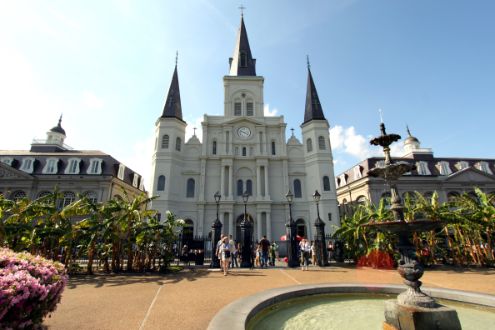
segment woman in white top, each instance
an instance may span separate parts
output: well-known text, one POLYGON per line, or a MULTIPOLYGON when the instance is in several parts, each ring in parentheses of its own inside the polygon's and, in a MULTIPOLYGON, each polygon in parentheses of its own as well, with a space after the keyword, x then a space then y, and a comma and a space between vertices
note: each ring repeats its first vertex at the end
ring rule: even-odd
POLYGON ((309 258, 310 258, 311 246, 307 239, 303 238, 299 244, 301 253, 301 270, 308 270, 309 258))
POLYGON ((218 250, 217 255, 221 261, 222 265, 222 268, 224 272, 224 277, 225 275, 226 277, 229 266, 231 255, 231 248, 228 239, 228 237, 224 237, 220 245, 218 250))

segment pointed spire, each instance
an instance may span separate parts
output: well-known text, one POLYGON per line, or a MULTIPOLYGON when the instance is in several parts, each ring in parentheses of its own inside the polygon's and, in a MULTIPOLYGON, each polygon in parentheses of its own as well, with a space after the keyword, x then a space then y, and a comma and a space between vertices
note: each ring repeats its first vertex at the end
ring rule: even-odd
POLYGON ((181 105, 179 85, 177 69, 178 55, 178 51, 176 54, 175 67, 172 79, 163 111, 161 118, 176 118, 183 121, 182 116, 182 110, 181 105))
POLYGON ((305 111, 304 118, 304 123, 308 122, 312 120, 326 120, 319 99, 317 92, 310 69, 309 57, 307 57, 308 73, 307 90, 305 111))
MULTIPOLYGON (((256 76, 256 60, 252 58, 251 52, 245 25, 243 13, 241 13, 241 22, 240 27, 238 32, 236 45, 234 51, 233 57, 229 59, 230 69, 230 76, 256 76)), ((246 9, 243 6, 242 9, 246 9)))
POLYGON ((62 113, 59 118, 57 126, 53 127, 50 131, 52 132, 59 133, 65 135, 66 135, 66 133, 64 129, 63 129, 61 125, 62 119, 62 113))
POLYGON ((413 136, 412 135, 408 126, 409 125, 406 125, 406 129, 409 137, 413 136))

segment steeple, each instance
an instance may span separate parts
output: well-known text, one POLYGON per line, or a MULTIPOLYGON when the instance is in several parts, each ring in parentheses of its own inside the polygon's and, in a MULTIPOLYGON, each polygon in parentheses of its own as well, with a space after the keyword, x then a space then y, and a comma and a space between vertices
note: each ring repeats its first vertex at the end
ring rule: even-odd
POLYGON ((241 22, 237 37, 237 41, 232 58, 229 58, 230 71, 229 76, 256 76, 256 60, 252 58, 252 56, 250 48, 247 34, 243 18, 243 14, 241 12, 241 22))
POLYGON ((176 64, 171 83, 165 103, 163 111, 161 118, 176 118, 183 121, 182 117, 182 113, 180 95, 178 76, 177 69, 177 54, 176 56, 176 64))
POLYGON ((53 127, 50 131, 51 132, 59 133, 64 135, 65 136, 66 134, 64 129, 62 128, 61 123, 62 119, 62 115, 60 115, 59 120, 57 126, 53 127))
POLYGON ((308 122, 312 120, 326 120, 326 119, 323 113, 322 107, 320 103, 315 85, 311 73, 310 68, 309 57, 307 63, 308 67, 308 71, 307 90, 305 111, 303 124, 308 122))

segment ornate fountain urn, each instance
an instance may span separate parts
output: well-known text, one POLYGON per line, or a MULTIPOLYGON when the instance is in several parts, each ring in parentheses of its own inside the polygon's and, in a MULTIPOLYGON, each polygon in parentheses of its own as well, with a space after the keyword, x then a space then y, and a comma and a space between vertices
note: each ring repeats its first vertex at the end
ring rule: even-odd
POLYGON ((393 220, 384 222, 371 222, 366 225, 380 231, 398 234, 398 243, 396 247, 400 255, 398 271, 407 287, 406 291, 398 295, 397 300, 387 301, 385 308, 385 318, 384 329, 461 329, 456 310, 438 304, 433 298, 421 291, 422 283, 419 279, 424 275, 424 269, 418 260, 416 254, 416 249, 410 238, 413 232, 418 233, 435 229, 444 226, 440 221, 420 220, 404 221, 404 207, 397 188, 397 181, 403 174, 415 169, 415 165, 407 162, 393 162, 390 153, 390 145, 400 139, 400 135, 386 133, 383 121, 380 125, 381 136, 371 140, 370 144, 383 147, 385 158, 384 167, 376 167, 368 171, 368 176, 384 178, 391 190, 391 210, 393 214, 393 220))

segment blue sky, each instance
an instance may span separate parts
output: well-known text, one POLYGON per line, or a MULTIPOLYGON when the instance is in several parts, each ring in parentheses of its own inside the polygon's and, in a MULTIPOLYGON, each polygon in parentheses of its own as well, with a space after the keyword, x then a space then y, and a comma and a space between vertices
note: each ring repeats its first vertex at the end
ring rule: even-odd
MULTIPOLYGON (((383 115, 389 131, 405 135, 406 123, 426 148, 432 148, 436 156, 454 156, 495 158, 492 135, 495 109, 495 1, 413 1, 379 0, 263 1, 245 0, 245 21, 253 55, 257 60, 257 73, 265 77, 265 105, 269 113, 285 116, 288 137, 293 126, 298 137, 303 117, 307 77, 306 54, 310 56, 312 72, 325 114, 330 124, 336 174, 379 151, 368 146, 369 137, 378 134, 379 108, 383 109, 383 115)), ((232 54, 240 18, 238 1, 205 0, 159 1, 33 1, 0 1, 0 149, 28 149, 33 138, 44 138, 47 130, 56 124, 59 114, 64 113, 63 125, 67 132, 66 143, 77 149, 97 149, 107 152, 144 175, 149 184, 154 124, 161 113, 175 64, 175 51, 179 51, 179 77, 184 118, 191 127, 200 127, 202 114, 223 114, 223 76, 228 73, 228 59, 232 54)))

